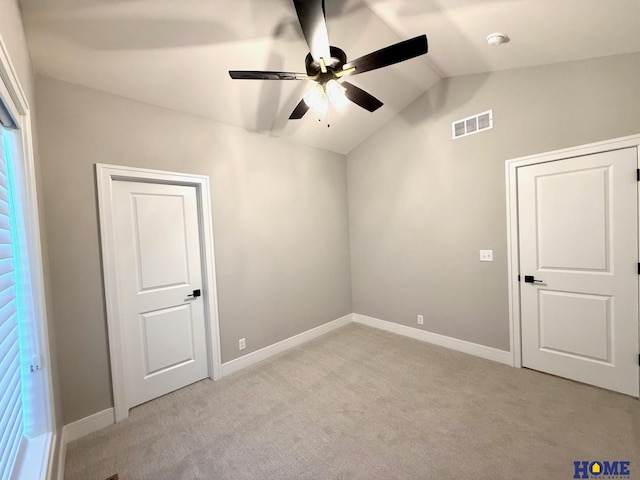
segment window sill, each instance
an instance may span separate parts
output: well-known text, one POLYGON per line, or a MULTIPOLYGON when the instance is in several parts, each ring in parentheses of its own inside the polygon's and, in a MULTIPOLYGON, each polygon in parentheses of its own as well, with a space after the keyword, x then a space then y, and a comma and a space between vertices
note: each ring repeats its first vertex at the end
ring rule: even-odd
POLYGON ((51 451, 52 435, 50 431, 26 441, 25 447, 17 465, 14 474, 12 478, 16 480, 45 480, 49 461, 49 456, 51 451))

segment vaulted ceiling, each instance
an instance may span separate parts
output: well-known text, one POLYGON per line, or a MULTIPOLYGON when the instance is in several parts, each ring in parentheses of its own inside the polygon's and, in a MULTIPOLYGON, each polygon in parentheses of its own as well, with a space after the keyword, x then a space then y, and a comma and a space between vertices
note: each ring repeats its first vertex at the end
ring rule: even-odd
POLYGON ((129 98, 346 154, 442 78, 640 51, 640 0, 325 0, 330 43, 343 49, 351 59, 425 32, 429 41, 429 54, 393 66, 352 77, 348 80, 385 102, 383 107, 372 114, 354 105, 321 121, 311 113, 300 120, 288 121, 288 116, 309 86, 308 81, 231 81, 227 70, 272 70, 304 72, 304 58, 308 51, 291 0, 22 0, 24 21, 34 66, 39 74, 117 94, 129 98), (506 32, 511 41, 499 47, 488 47, 485 37, 492 32, 506 32))

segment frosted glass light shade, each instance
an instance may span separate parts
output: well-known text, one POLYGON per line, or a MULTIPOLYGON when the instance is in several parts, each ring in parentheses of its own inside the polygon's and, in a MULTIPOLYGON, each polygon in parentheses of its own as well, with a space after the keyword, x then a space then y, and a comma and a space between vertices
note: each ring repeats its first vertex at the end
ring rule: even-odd
POLYGON ((335 80, 330 80, 326 85, 326 92, 328 97, 335 109, 339 112, 345 109, 348 105, 350 103, 346 96, 346 89, 335 80))
POLYGON ((323 87, 319 84, 315 84, 303 97, 305 102, 316 114, 321 116, 327 114, 328 110, 328 100, 327 95, 323 87))

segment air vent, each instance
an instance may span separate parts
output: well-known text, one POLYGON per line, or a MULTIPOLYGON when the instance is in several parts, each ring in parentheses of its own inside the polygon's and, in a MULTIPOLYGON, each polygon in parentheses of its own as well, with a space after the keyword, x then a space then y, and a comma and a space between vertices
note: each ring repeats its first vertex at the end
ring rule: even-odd
POLYGON ((492 110, 490 110, 452 123, 452 138, 454 139, 470 135, 493 128, 493 114, 492 110))

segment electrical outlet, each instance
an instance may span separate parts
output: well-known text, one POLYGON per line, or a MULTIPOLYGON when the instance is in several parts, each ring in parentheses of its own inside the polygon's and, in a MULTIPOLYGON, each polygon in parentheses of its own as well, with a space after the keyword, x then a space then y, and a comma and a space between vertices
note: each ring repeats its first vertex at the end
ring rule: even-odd
POLYGON ((422 325, 424 324, 424 319, 423 315, 418 314, 417 317, 417 324, 422 325))
POLYGON ((492 262, 493 260, 493 250, 480 250, 480 261, 487 262, 492 262))
POLYGON ((245 338, 241 338, 240 340, 239 338, 239 350, 244 350, 246 347, 246 340, 245 338))

